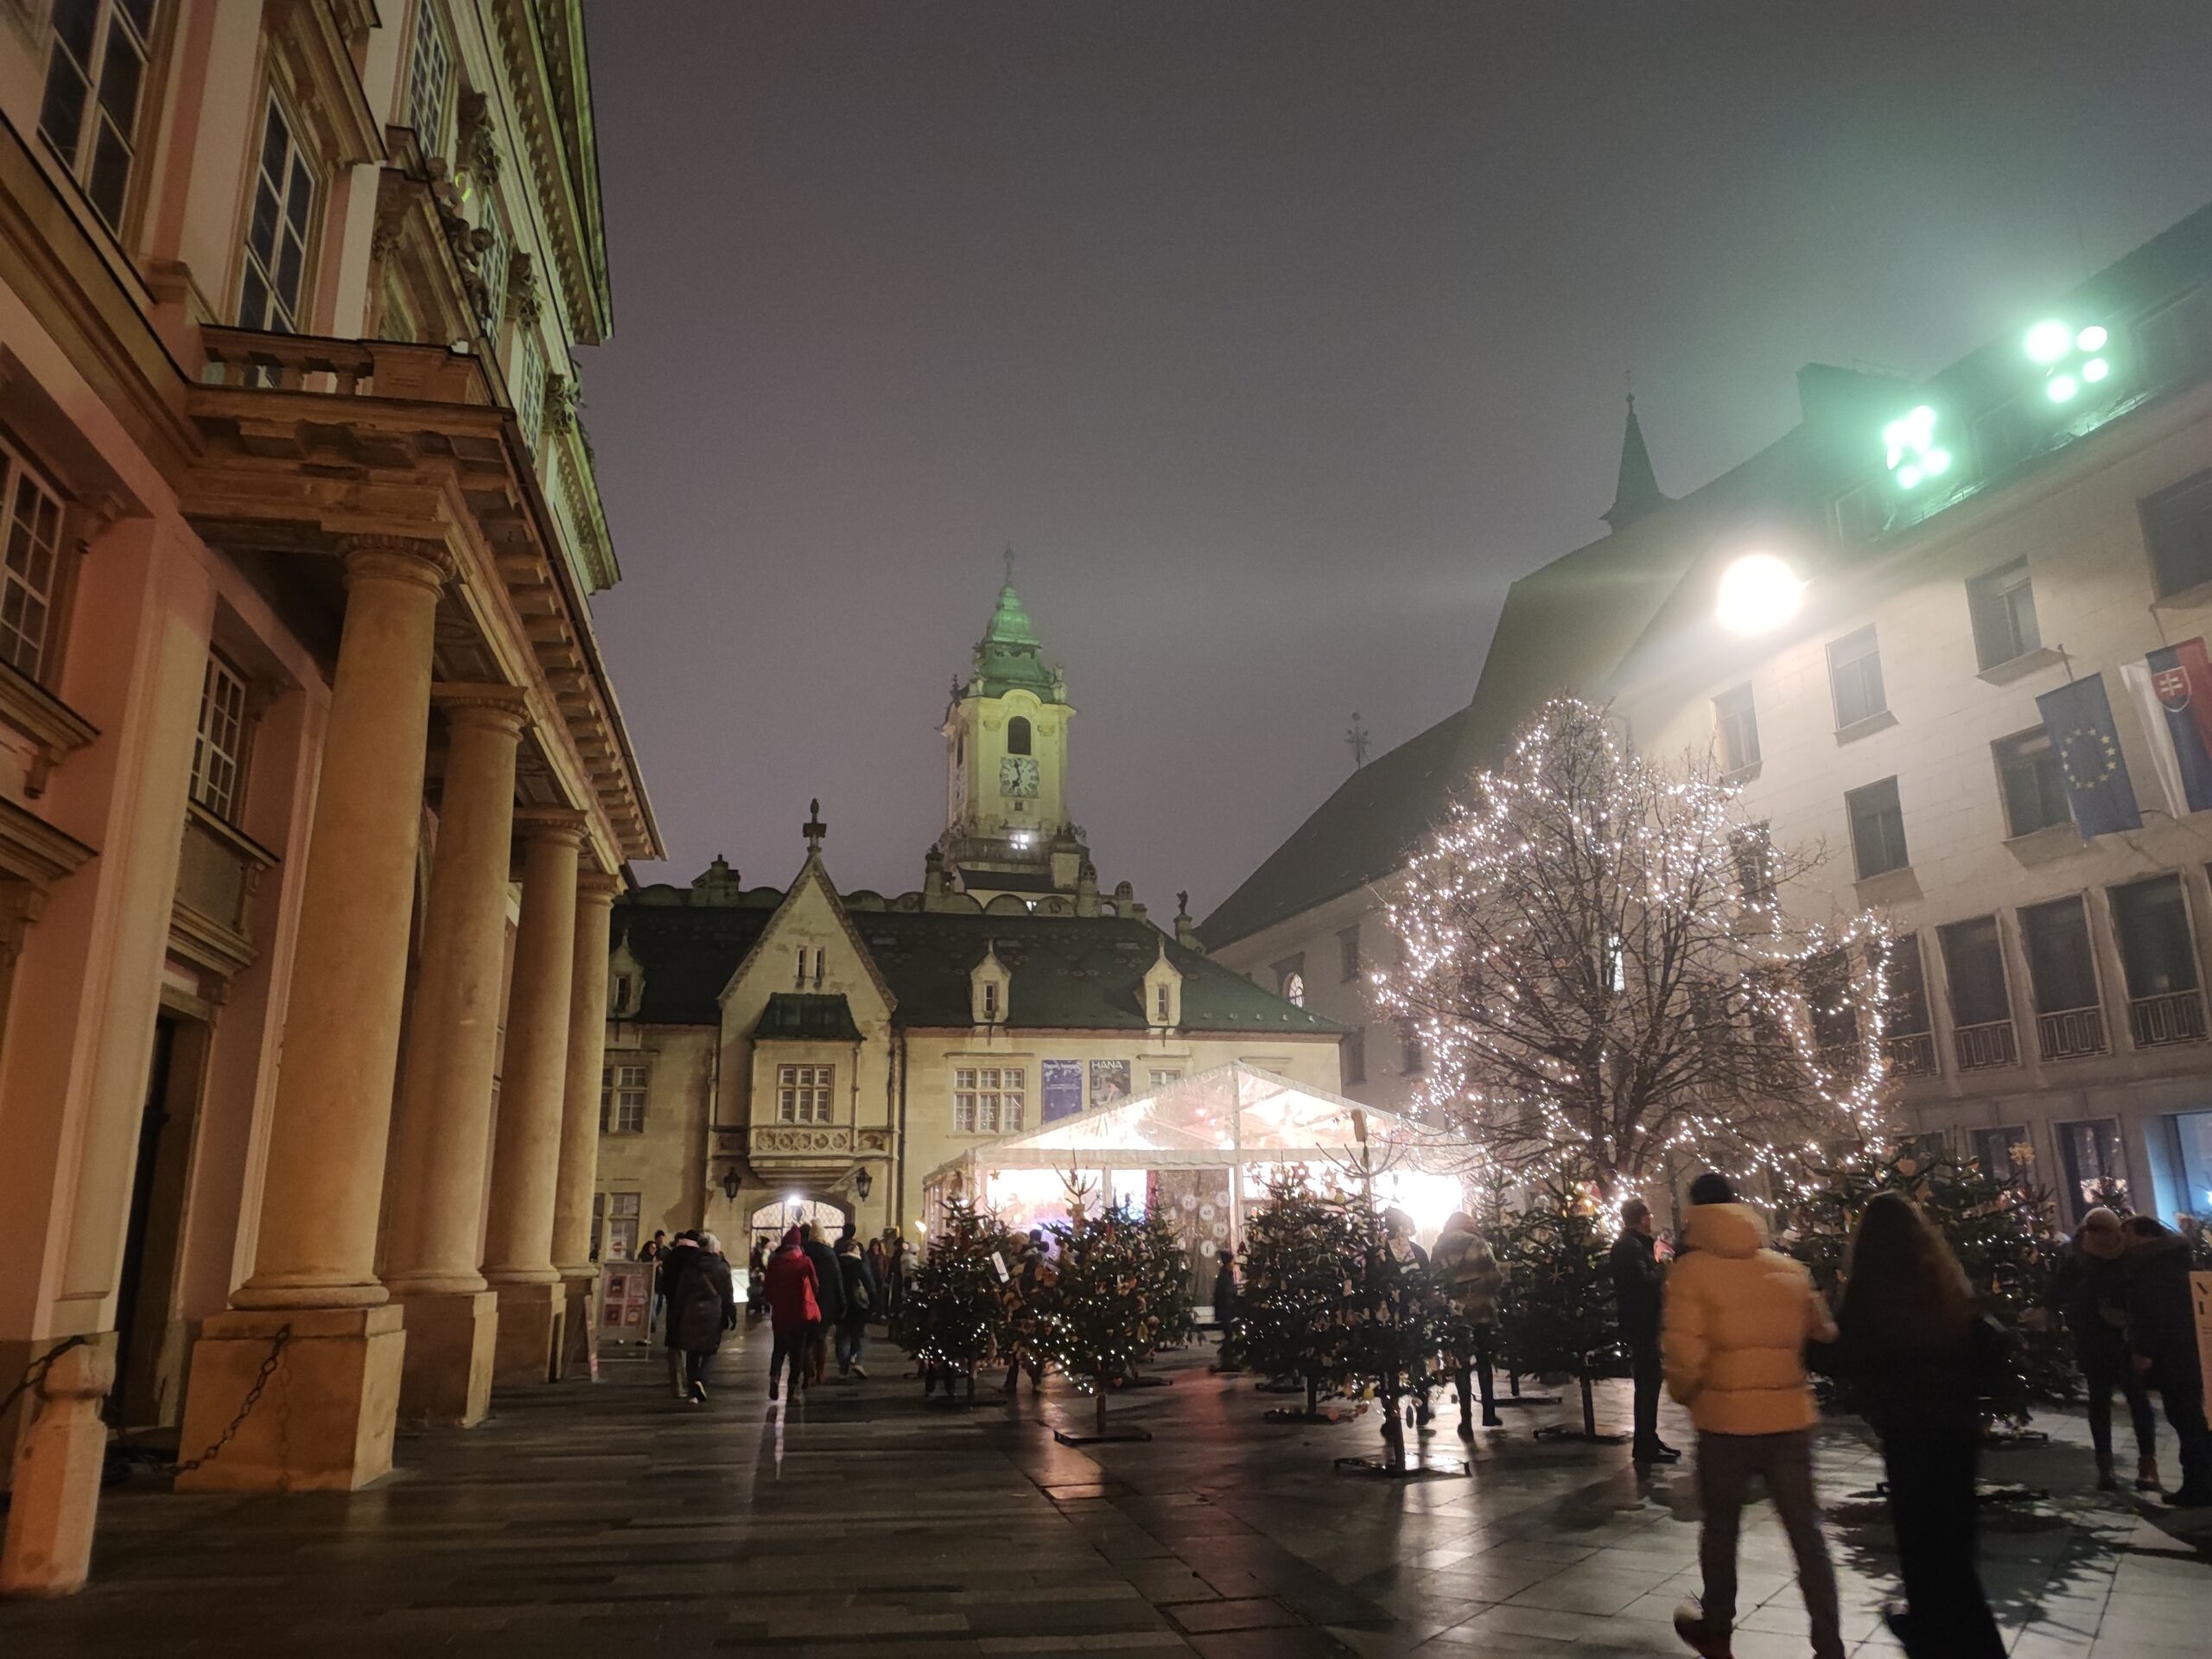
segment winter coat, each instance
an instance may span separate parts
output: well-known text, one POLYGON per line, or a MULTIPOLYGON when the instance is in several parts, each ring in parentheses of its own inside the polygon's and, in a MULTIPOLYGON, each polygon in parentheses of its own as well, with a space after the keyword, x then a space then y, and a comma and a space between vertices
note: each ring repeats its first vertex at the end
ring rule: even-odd
POLYGON ((817 1295, 822 1320, 826 1325, 834 1325, 841 1320, 844 1310, 842 1289, 842 1276, 835 1251, 829 1244, 810 1239, 804 1242, 802 1248, 815 1270, 817 1280, 817 1295))
POLYGON ((1660 1332, 1665 1269, 1656 1257, 1656 1240, 1638 1231, 1628 1229, 1616 1240, 1610 1252, 1610 1265, 1618 1303, 1618 1322, 1623 1338, 1633 1347, 1646 1347, 1657 1341, 1660 1332))
POLYGON ((1237 1286, 1233 1266, 1229 1257, 1225 1255, 1221 1257, 1215 1279, 1212 1294, 1212 1303, 1217 1322, 1225 1325, 1235 1316, 1237 1299, 1237 1286))
POLYGON ((1815 1344, 1808 1357, 1811 1368, 1829 1376, 1854 1378, 1859 1385, 1859 1407, 1866 1421, 1881 1436, 1901 1431, 1942 1430, 1971 1435, 1980 1430, 1983 1405, 1999 1389, 2010 1333, 1994 1319, 1979 1314, 1955 1339, 1908 1347, 1876 1339, 1853 1322, 1847 1303, 1835 1341, 1815 1344))
MULTIPOLYGON (((663 1300, 664 1309, 672 1310, 677 1306, 683 1277, 690 1267, 701 1257, 697 1243, 686 1238, 672 1242, 657 1264, 656 1292, 663 1300)), ((666 1347, 679 1348, 677 1323, 671 1314, 664 1319, 664 1334, 666 1347)))
POLYGON ((1438 1242, 1430 1263, 1438 1285, 1456 1310, 1472 1325, 1495 1325, 1498 1300, 1508 1277, 1488 1242, 1475 1230, 1447 1224, 1438 1242))
POLYGON ((788 1336, 821 1320, 816 1269, 803 1247, 781 1248, 771 1257, 764 1272, 764 1288, 770 1307, 772 1331, 788 1336))
POLYGON ((1686 1252, 1671 1268, 1662 1324, 1662 1365, 1669 1395, 1688 1408, 1700 1432, 1743 1435, 1780 1433, 1810 1428, 1817 1420, 1817 1408, 1805 1374, 1804 1351, 1808 1341, 1832 1341, 1835 1327, 1806 1267, 1770 1249, 1764 1220, 1748 1205, 1731 1203, 1693 1207, 1685 1230, 1686 1252))
POLYGON ((718 1351, 724 1332, 734 1323, 736 1305, 730 1265, 724 1257, 702 1251, 695 1251, 678 1284, 678 1294, 668 1305, 672 1345, 690 1353, 709 1354, 718 1351))
POLYGON ((840 1296, 842 1309, 838 1322, 848 1328, 864 1326, 869 1319, 880 1313, 882 1298, 880 1287, 865 1258, 855 1252, 837 1255, 836 1261, 840 1274, 840 1296))
POLYGON ((2082 1367, 2125 1375, 2129 1365, 2126 1321, 2127 1260, 2124 1255, 2104 1259, 2083 1251, 2077 1239, 2069 1243, 2059 1259, 2052 1299, 2062 1310, 2082 1367))
POLYGON ((2188 1242, 2178 1234, 2170 1233, 2145 1243, 2130 1244, 2126 1282, 2127 1331, 2132 1354, 2152 1361, 2147 1382, 2162 1391, 2201 1386, 2190 1280, 2190 1262, 2188 1242))

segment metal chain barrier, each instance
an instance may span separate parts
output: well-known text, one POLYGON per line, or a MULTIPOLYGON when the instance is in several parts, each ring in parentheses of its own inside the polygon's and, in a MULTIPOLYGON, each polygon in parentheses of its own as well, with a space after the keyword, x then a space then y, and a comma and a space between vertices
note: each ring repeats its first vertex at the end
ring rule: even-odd
MULTIPOLYGON (((175 1465, 172 1473, 179 1476, 196 1470, 217 1458, 238 1433, 250 1416, 280 1365, 283 1351, 293 1336, 289 1324, 280 1327, 273 1338, 270 1351, 262 1363, 238 1408, 219 1436, 196 1458, 175 1465)), ((283 1402, 283 1415, 289 1415, 289 1398, 283 1402)))
POLYGON ((66 1338, 28 1365, 22 1378, 0 1401, 0 1417, 3 1417, 18 1399, 41 1383, 54 1363, 65 1353, 74 1348, 88 1344, 89 1338, 80 1334, 66 1338))

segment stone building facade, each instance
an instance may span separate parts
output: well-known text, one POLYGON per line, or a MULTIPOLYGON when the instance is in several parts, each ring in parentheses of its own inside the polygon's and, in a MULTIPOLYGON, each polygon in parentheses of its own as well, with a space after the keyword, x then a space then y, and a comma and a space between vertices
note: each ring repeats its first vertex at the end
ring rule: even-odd
POLYGON ((799 1211, 915 1237, 927 1175, 973 1146, 1238 1060, 1330 1090, 1339 1082, 1338 1027, 1207 960, 1185 915, 1170 938, 1123 883, 1104 895, 1067 812, 1065 678, 1042 664, 1037 638, 1009 578, 946 717, 947 829, 926 857, 924 886, 899 895, 836 888, 823 859, 819 815, 809 820, 805 861, 788 886, 750 887, 720 858, 687 887, 646 886, 615 906, 596 1204, 605 1250, 619 1254, 658 1230, 708 1225, 730 1247, 799 1211))
POLYGON ((588 601, 619 575, 575 409, 575 352, 606 338, 611 315, 581 6, 566 0, 12 0, 0 16, 0 453, 8 518, 0 578, 0 1374, 40 1379, 0 1427, 13 1493, 0 1589, 54 1593, 82 1580, 107 1426, 215 1441, 272 1355, 265 1402, 188 1487, 353 1488, 389 1470, 396 1421, 476 1421, 492 1382, 550 1377, 586 1283, 607 914, 626 860, 658 855, 658 836, 594 637, 588 601))
MULTIPOLYGON (((1655 758, 1712 754, 1740 787, 1743 812, 1779 843, 1825 847, 1821 868, 1783 899, 1810 917, 1871 906, 1898 932, 1888 1051, 1900 1125, 2008 1169, 2025 1159, 2069 1224, 2105 1181, 2164 1216, 2212 1209, 2212 1063, 2202 988, 2212 954, 2212 822, 2161 783, 2174 740, 2135 687, 2212 627, 2212 209, 2202 210, 1923 384, 1814 365, 1799 374, 1802 421, 1767 449, 1678 501, 1661 494, 1632 409, 1611 534, 1515 584, 1470 706, 1355 775, 1200 930, 1217 960, 1268 985, 1302 971, 1311 1006, 1351 1024, 1363 1018, 1345 941, 1390 951, 1378 902, 1452 790, 1548 696, 1562 690, 1610 702, 1633 741, 1655 758), (2068 782, 2088 764, 2133 783, 2140 824, 2082 835, 2068 782), (1747 632, 1723 626, 1722 582, 1757 556, 1785 573, 1772 613, 1747 632), (2110 721, 2047 723, 2037 698, 2101 675, 2110 721)), ((1370 1023, 1355 1096, 1395 1105, 1418 1084, 1419 1052, 1370 1023)), ((2212 691, 2168 674, 2169 707, 2212 691)))

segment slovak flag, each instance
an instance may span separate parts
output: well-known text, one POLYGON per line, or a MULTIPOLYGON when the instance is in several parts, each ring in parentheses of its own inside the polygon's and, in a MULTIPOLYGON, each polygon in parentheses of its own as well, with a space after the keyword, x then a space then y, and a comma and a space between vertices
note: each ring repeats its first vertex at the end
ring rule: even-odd
POLYGON ((2212 661, 2208 661, 2206 643, 2201 637, 2151 652, 2142 664, 2124 664, 2122 672, 2142 712, 2150 740, 2155 767, 2176 817, 2212 808, 2212 661))

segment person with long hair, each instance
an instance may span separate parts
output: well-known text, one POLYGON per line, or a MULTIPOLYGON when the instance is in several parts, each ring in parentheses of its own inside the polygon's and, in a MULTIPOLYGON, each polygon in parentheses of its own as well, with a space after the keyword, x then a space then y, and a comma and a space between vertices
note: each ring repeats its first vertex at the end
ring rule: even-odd
POLYGON ((2005 1648, 1978 1573, 1976 1479, 1982 1402, 1993 1389, 2004 1335, 1977 1307, 1962 1270, 1940 1232, 1905 1193, 1889 1190, 1869 1200, 1849 1246, 1834 1344, 1815 1362, 1858 1384, 1864 1414, 1879 1438, 1907 1605, 1889 1621, 1911 1659, 2003 1659, 2005 1648))
POLYGON ((2167 1501, 2175 1508, 2212 1508, 2212 1430, 2207 1427, 2202 1375, 2191 1301, 2190 1249, 2186 1240, 2152 1216, 2131 1216, 2123 1225, 2127 1239, 2126 1324, 2133 1369, 2145 1388, 2158 1391, 2180 1443, 2182 1483, 2167 1501))

